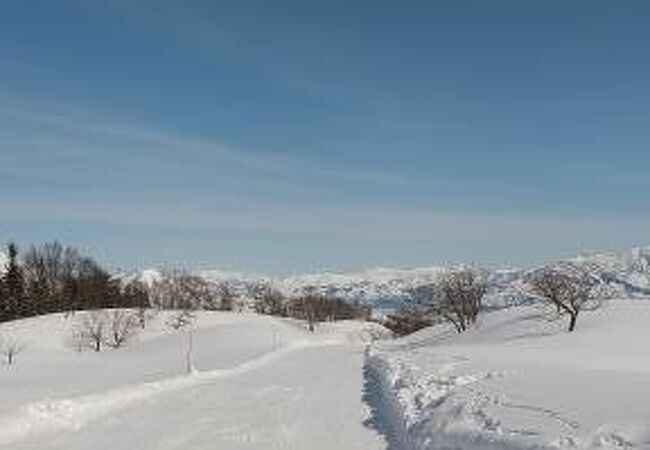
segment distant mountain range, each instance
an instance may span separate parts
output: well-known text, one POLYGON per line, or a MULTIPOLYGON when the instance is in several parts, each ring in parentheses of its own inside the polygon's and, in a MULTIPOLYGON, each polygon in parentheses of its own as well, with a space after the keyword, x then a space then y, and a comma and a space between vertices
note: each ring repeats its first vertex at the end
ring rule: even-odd
MULTIPOLYGON (((288 295, 295 295, 307 287, 313 287, 322 293, 383 308, 391 308, 408 295, 412 288, 433 282, 451 268, 440 266, 432 266, 423 268, 407 269, 397 269, 377 268, 355 273, 334 273, 328 272, 279 277, 226 272, 217 270, 205 270, 195 273, 211 282, 228 284, 236 294, 245 296, 258 284, 267 284, 288 295)), ((639 247, 626 252, 616 253, 602 253, 580 256, 567 261, 583 266, 604 282, 617 297, 626 298, 650 298, 650 247, 639 247)), ((485 303, 494 306, 501 306, 521 302, 523 281, 526 274, 540 267, 517 269, 485 271, 489 286, 485 303)), ((139 277, 146 283, 164 276, 161 272, 149 269, 140 273, 139 277)))
MULTIPOLYGON (((391 308, 408 295, 409 291, 418 286, 434 282, 440 275, 449 270, 449 267, 434 266, 414 269, 397 269, 377 268, 355 273, 315 273, 282 277, 277 277, 253 274, 226 272, 218 270, 203 270, 195 273, 210 282, 227 284, 236 295, 248 297, 254 288, 262 284, 268 285, 287 295, 295 295, 307 287, 312 287, 324 294, 372 305, 377 308, 391 308)), ((621 298, 650 298, 650 247, 638 247, 626 252, 614 253, 601 253, 579 256, 569 261, 587 268, 621 298)), ((489 288, 484 303, 494 306, 501 306, 520 302, 522 298, 522 287, 524 276, 536 267, 527 269, 495 270, 486 272, 489 288)), ((137 272, 115 275, 123 278, 138 279, 148 284, 164 277, 164 272, 154 269, 148 269, 137 272)), ((0 263, 3 270, 6 263, 6 255, 0 253, 0 263)))

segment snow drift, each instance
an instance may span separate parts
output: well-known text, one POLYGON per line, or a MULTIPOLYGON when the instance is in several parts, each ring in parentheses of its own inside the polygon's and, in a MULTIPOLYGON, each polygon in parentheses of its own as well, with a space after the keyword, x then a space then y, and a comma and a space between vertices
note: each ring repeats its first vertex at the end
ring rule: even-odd
POLYGON ((435 449, 529 449, 538 448, 587 449, 650 448, 650 403, 646 398, 650 390, 650 302, 616 300, 596 311, 583 313, 575 333, 564 332, 564 323, 546 320, 534 307, 520 306, 486 314, 476 328, 460 336, 446 326, 432 327, 392 343, 381 343, 369 354, 367 364, 372 375, 379 380, 378 386, 391 401, 386 402, 398 422, 392 429, 400 431, 395 448, 424 450, 435 449))

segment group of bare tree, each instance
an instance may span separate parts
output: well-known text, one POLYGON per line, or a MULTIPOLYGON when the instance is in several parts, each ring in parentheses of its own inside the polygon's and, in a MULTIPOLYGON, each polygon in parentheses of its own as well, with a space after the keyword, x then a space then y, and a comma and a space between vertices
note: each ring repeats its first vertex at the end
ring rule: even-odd
POLYGON ((105 346, 115 349, 123 347, 135 337, 139 332, 141 328, 141 320, 138 315, 134 310, 117 309, 103 309, 80 312, 76 319, 75 328, 73 332, 73 342, 75 346, 79 351, 88 348, 98 352, 105 346))
POLYGON ((288 296, 267 283, 260 283, 252 288, 253 306, 257 313, 300 319, 305 321, 310 331, 314 331, 316 324, 321 322, 350 319, 368 319, 371 312, 370 308, 357 302, 350 302, 340 298, 326 295, 314 286, 307 286, 294 295, 288 296))
POLYGON ((222 284, 213 284, 200 277, 179 270, 166 273, 159 279, 147 286, 137 282, 122 283, 121 291, 129 300, 128 308, 95 309, 79 313, 74 334, 74 342, 79 349, 88 348, 99 351, 105 346, 113 348, 120 348, 130 341, 145 326, 150 309, 178 310, 176 314, 170 316, 167 325, 176 330, 186 327, 193 320, 193 310, 231 310, 234 302, 232 292, 222 284))
POLYGON ((229 286, 225 283, 212 283, 201 277, 181 270, 175 270, 163 274, 161 278, 153 282, 148 289, 151 306, 160 309, 191 310, 232 310, 234 306, 234 296, 229 286))
POLYGON ((277 289, 266 283, 256 283, 250 290, 254 302, 253 305, 255 312, 262 314, 278 316, 287 316, 288 312, 287 305, 288 301, 284 294, 277 289))
MULTIPOLYGON (((180 270, 166 272, 158 279, 147 285, 135 279, 114 277, 91 258, 82 255, 74 248, 54 242, 38 246, 32 246, 21 256, 15 243, 7 247, 9 259, 0 281, 0 322, 26 317, 57 312, 73 313, 77 311, 86 311, 78 320, 77 341, 98 351, 104 345, 118 347, 122 345, 122 336, 130 333, 134 323, 145 326, 147 311, 151 309, 171 309, 180 311, 209 310, 235 310, 242 302, 228 282, 211 282, 202 277, 180 270), (127 317, 119 310, 133 310, 127 317)), ((305 288, 295 295, 287 296, 267 283, 260 282, 249 289, 254 311, 264 314, 304 319, 312 330, 315 324, 324 321, 368 317, 369 309, 362 305, 325 294, 314 287, 305 288)))
POLYGON ((26 317, 57 312, 69 312, 106 308, 146 308, 149 304, 147 288, 137 281, 126 283, 112 276, 91 258, 83 256, 74 248, 55 242, 37 246, 31 246, 21 258, 16 245, 11 243, 8 247, 9 260, 0 281, 0 322, 26 317))
MULTIPOLYGON (((388 316, 385 324, 398 334, 408 334, 433 324, 445 322, 451 324, 458 333, 468 330, 476 321, 483 307, 482 300, 488 288, 486 277, 481 271, 465 268, 448 271, 435 283, 417 287, 410 292, 407 299, 396 312, 388 316)), ((522 296, 551 306, 551 313, 557 316, 568 316, 568 332, 574 331, 581 311, 598 307, 602 299, 606 297, 602 281, 592 274, 594 272, 577 264, 566 263, 553 266, 548 266, 531 272, 525 275, 522 296)))
POLYGON ((369 320, 371 313, 370 308, 357 302, 350 302, 340 298, 326 295, 313 286, 308 286, 303 288, 300 294, 290 299, 287 304, 288 316, 300 319, 306 320, 309 330, 313 332, 316 324, 322 322, 351 319, 360 319, 369 320))
POLYGON ((386 325, 398 334, 407 334, 435 323, 445 321, 449 323, 460 333, 466 331, 471 325, 475 323, 482 306, 482 300, 487 288, 485 278, 481 272, 470 269, 463 268, 444 273, 436 283, 418 286, 410 291, 407 299, 397 312, 387 318, 386 325))

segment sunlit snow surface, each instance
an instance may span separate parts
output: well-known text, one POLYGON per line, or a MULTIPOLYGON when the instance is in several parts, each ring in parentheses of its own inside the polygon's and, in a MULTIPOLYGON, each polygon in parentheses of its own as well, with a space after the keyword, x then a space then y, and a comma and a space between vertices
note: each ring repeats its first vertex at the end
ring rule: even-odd
POLYGON ((577 330, 571 334, 564 331, 565 320, 549 322, 536 307, 516 307, 484 315, 477 328, 460 337, 445 326, 422 330, 416 334, 391 343, 383 343, 371 352, 367 369, 383 388, 382 406, 393 411, 378 412, 400 422, 392 425, 396 431, 392 438, 395 448, 424 449, 506 449, 551 448, 582 449, 613 448, 650 448, 650 302, 613 300, 594 312, 585 312, 580 318, 577 330))
POLYGON ((119 350, 77 352, 67 341, 75 319, 55 314, 2 325, 4 332, 17 336, 29 344, 13 366, 0 368, 0 447, 15 449, 135 449, 340 448, 361 449, 384 448, 381 436, 363 423, 368 413, 361 396, 363 348, 370 340, 387 335, 386 331, 377 325, 351 321, 320 325, 312 335, 299 322, 249 314, 199 312, 193 335, 195 372, 185 375, 186 332, 175 332, 165 326, 166 312, 151 321, 138 342, 119 350))

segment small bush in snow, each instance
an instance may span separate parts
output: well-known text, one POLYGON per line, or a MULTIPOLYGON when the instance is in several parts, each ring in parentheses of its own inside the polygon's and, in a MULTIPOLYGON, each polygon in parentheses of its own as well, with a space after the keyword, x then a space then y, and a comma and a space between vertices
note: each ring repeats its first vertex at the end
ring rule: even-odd
POLYGON ((102 345, 104 342, 108 326, 106 314, 103 310, 94 310, 80 313, 77 316, 74 333, 75 344, 80 351, 85 348, 89 348, 97 352, 101 351, 102 345))
POLYGON ((0 352, 4 356, 4 360, 7 365, 12 365, 15 361, 16 356, 20 353, 26 348, 26 344, 22 341, 12 335, 6 334, 0 334, 0 352))
POLYGON ((170 316, 166 323, 172 329, 177 331, 185 328, 191 325, 195 318, 195 314, 188 310, 182 310, 170 316))
POLYGON ((433 320, 429 317, 416 309, 412 308, 407 305, 403 305, 393 313, 389 314, 382 323, 387 328, 398 336, 404 336, 413 333, 429 326, 433 325, 433 320))
POLYGON ((137 314, 130 311, 122 310, 113 310, 108 313, 108 330, 105 342, 109 347, 117 349, 123 346, 139 333, 140 324, 140 320, 137 314))

